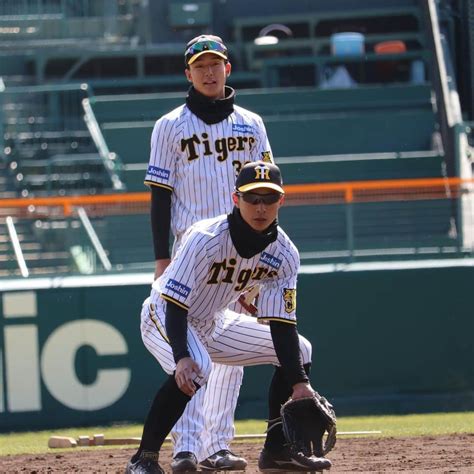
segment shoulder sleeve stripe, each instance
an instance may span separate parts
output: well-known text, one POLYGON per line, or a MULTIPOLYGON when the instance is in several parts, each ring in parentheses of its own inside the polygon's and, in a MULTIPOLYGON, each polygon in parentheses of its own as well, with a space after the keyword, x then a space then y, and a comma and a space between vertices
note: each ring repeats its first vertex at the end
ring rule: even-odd
POLYGON ((145 180, 144 183, 145 185, 150 186, 154 186, 161 187, 167 189, 171 191, 173 191, 174 188, 171 186, 166 185, 161 183, 157 183, 152 181, 149 181, 145 180))
POLYGON ((163 294, 161 294, 160 297, 166 301, 167 301, 171 302, 184 309, 188 311, 189 309, 190 308, 177 300, 167 295, 163 294))
POLYGON ((274 317, 257 317, 257 320, 260 321, 276 321, 290 324, 295 325, 298 323, 295 321, 282 318, 274 317))

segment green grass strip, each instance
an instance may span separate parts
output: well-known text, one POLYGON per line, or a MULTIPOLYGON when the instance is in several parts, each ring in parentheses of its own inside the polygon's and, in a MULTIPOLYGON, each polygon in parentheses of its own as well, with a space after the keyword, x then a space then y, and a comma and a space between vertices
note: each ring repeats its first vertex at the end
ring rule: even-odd
MULTIPOLYGON (((353 417, 342 417, 338 419, 338 431, 344 432, 351 431, 379 431, 383 433, 375 436, 390 437, 423 436, 444 435, 456 433, 474 433, 474 412, 463 412, 459 413, 445 413, 387 416, 353 417)), ((102 432, 107 437, 136 437, 141 436, 142 426, 135 424, 105 426, 64 428, 43 431, 0 434, 0 456, 28 453, 34 454, 60 451, 48 449, 47 443, 50 436, 68 436, 76 438, 82 435, 91 435, 102 432)), ((236 422, 236 434, 260 434, 264 432, 266 424, 261 420, 245 420, 236 422)))

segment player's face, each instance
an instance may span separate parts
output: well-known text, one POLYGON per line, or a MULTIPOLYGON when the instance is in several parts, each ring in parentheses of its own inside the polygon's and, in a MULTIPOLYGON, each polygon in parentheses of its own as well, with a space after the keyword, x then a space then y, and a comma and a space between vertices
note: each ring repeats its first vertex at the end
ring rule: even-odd
POLYGON ((269 227, 276 218, 278 214, 278 211, 282 204, 284 199, 284 196, 270 189, 264 188, 259 188, 242 195, 234 194, 234 203, 240 210, 241 215, 245 222, 251 226, 256 232, 262 232, 269 227), (270 203, 266 203, 263 199, 259 199, 258 196, 266 197, 276 202, 270 203))
POLYGON ((214 54, 203 54, 185 70, 186 77, 193 85, 196 90, 208 98, 215 100, 224 98, 224 89, 227 77, 230 73, 231 69, 230 63, 225 63, 223 59, 214 54))

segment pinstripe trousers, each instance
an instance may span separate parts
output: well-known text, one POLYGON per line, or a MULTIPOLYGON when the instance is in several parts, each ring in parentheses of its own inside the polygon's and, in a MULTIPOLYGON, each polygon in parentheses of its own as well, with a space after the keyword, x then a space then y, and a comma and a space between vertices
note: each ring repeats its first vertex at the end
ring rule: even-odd
MULTIPOLYGON (((183 427, 191 440, 192 449, 179 449, 194 452, 200 461, 222 448, 214 449, 221 443, 219 430, 212 424, 223 410, 229 409, 233 412, 235 405, 231 407, 226 406, 227 396, 238 398, 235 385, 223 387, 224 396, 219 407, 212 406, 213 412, 207 411, 212 408, 204 405, 204 388, 210 377, 213 362, 226 366, 279 365, 273 344, 269 326, 258 323, 255 318, 226 309, 215 319, 219 322, 211 335, 201 334, 192 324, 192 319, 188 323, 188 348, 191 356, 199 366, 199 370, 194 379, 202 387, 187 405, 189 417, 181 416, 184 424, 189 420, 195 420, 188 427, 183 427), (204 412, 209 419, 204 423, 202 413, 204 412)), ((167 374, 172 374, 176 367, 165 329, 165 314, 161 311, 151 312, 148 298, 143 305, 141 316, 141 333, 144 344, 160 364, 167 374)), ((304 364, 311 362, 312 348, 310 342, 300 335, 299 337, 301 358, 304 364)), ((211 376, 218 378, 215 382, 219 386, 219 371, 211 376)), ((241 382, 237 381, 237 393, 241 382)), ((230 429, 233 437, 233 425, 230 429)))

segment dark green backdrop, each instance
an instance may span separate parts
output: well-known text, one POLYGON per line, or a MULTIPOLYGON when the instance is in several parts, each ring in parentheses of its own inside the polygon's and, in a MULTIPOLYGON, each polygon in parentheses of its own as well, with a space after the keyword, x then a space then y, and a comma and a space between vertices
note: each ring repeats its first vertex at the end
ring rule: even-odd
MULTIPOLYGON (((313 342, 313 386, 334 402, 339 414, 392 413, 474 409, 474 353, 472 337, 474 333, 472 294, 474 283, 474 267, 468 265, 442 268, 416 268, 302 273, 299 278, 298 303, 299 331, 313 342)), ((0 302, 1 328, 1 372, 0 425, 3 431, 36 428, 107 423, 115 421, 142 421, 155 390, 163 379, 163 372, 142 345, 139 330, 139 314, 141 303, 149 291, 149 286, 133 278, 126 284, 117 285, 105 277, 102 286, 89 286, 86 277, 76 283, 69 279, 51 281, 57 288, 27 289, 36 300, 37 316, 12 317, 5 314, 4 305, 8 297, 22 288, 23 283, 5 285, 0 302), (129 371, 130 381, 117 399, 102 408, 87 410, 68 407, 51 393, 44 379, 51 380, 66 362, 68 350, 73 352, 75 378, 86 388, 97 380, 102 371, 113 369, 129 371), (41 381, 40 406, 32 410, 13 409, 14 385, 20 380, 28 391, 32 380, 24 371, 11 369, 20 361, 24 348, 19 344, 5 346, 13 326, 21 329, 28 327, 37 331, 37 365, 41 381), (106 323, 109 332, 90 334, 81 326, 73 326, 76 320, 88 321, 89 332, 98 323, 106 323), (106 355, 112 344, 113 334, 124 340, 125 350, 113 355, 106 355), (45 346, 55 339, 57 358, 46 357, 45 346), (70 337, 77 341, 73 351, 70 340, 60 338, 61 328, 70 327, 70 337), (97 346, 81 343, 82 338, 98 338, 97 346)), ((266 418, 266 396, 271 368, 246 368, 236 418, 266 418)), ((88 406, 96 400, 81 400, 77 402, 88 406)), ((52 381, 60 387, 63 380, 52 381)), ((303 267, 304 272, 311 271, 310 267, 303 267)))

